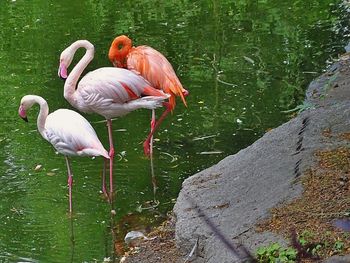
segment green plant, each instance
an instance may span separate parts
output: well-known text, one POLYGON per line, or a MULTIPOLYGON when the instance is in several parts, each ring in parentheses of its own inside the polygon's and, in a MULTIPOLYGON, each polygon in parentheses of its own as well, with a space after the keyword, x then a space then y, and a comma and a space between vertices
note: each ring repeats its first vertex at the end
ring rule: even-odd
POLYGON ((311 253, 313 255, 317 255, 320 250, 324 247, 325 247, 325 244, 310 244, 310 241, 313 239, 314 235, 315 234, 309 231, 306 230, 302 232, 302 233, 299 237, 299 242, 302 246, 306 248, 306 251, 311 253))
POLYGON ((313 237, 315 235, 311 232, 307 230, 305 230, 300 234, 299 239, 300 244, 304 246, 304 244, 305 246, 307 242, 308 244, 313 237))
POLYGON ((336 252, 342 251, 344 249, 344 245, 345 245, 343 241, 339 240, 338 240, 334 243, 333 247, 336 252))
POLYGON ((289 263, 295 262, 297 254, 297 251, 293 248, 289 247, 285 248, 281 246, 277 243, 274 243, 269 246, 263 247, 259 247, 257 250, 256 255, 257 253, 258 262, 270 263, 274 262, 289 263))
POLYGON ((323 246, 320 244, 318 244, 314 246, 311 250, 311 254, 313 255, 317 255, 320 250, 321 250, 323 246))

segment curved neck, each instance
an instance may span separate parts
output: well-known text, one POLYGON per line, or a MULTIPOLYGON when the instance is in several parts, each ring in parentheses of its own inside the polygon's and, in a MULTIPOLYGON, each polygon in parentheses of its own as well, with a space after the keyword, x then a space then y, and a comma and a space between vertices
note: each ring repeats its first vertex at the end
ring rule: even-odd
POLYGON ((83 71, 91 61, 93 59, 94 55, 94 47, 89 41, 85 40, 80 40, 75 42, 70 46, 71 50, 72 56, 73 57, 77 50, 81 47, 85 48, 86 52, 82 58, 76 65, 68 76, 68 77, 65 82, 64 89, 64 96, 72 105, 76 104, 74 100, 74 93, 76 89, 77 83, 83 71))
POLYGON ((40 107, 40 110, 37 119, 37 127, 40 134, 45 138, 44 132, 45 130, 45 125, 47 117, 49 113, 49 108, 47 103, 42 97, 38 96, 32 95, 32 100, 33 98, 34 103, 38 103, 40 107))

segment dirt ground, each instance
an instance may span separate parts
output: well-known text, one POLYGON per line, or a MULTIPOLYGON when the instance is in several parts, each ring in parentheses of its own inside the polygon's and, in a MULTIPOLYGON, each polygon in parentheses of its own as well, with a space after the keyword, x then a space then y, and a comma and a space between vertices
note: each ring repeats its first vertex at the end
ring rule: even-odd
POLYGON ((173 217, 171 217, 160 226, 153 231, 148 235, 149 240, 144 241, 140 243, 137 247, 133 248, 126 252, 124 256, 120 262, 127 263, 157 263, 161 262, 164 263, 183 263, 185 259, 181 254, 177 248, 175 242, 175 221, 173 217))

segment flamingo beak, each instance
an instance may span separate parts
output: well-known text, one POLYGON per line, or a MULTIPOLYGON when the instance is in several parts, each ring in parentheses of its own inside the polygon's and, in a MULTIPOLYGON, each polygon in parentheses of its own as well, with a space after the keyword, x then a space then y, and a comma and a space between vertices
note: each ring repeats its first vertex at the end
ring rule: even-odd
POLYGON ((61 62, 58 69, 58 76, 62 79, 64 80, 67 79, 68 76, 67 71, 67 67, 63 64, 65 63, 61 62))
POLYGON ((124 68, 124 66, 122 62, 118 60, 114 59, 116 60, 113 60, 113 66, 115 67, 124 68))
POLYGON ((26 112, 22 105, 19 107, 19 108, 18 112, 20 117, 26 122, 28 122, 28 119, 26 115, 26 112))

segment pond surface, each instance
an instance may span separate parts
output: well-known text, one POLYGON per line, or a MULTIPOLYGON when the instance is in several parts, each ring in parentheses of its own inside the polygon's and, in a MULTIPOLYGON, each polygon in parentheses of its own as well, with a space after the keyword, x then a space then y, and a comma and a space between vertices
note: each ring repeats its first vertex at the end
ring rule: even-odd
MULTIPOLYGON (((283 112, 302 103, 305 89, 310 81, 319 74, 342 52, 348 38, 348 8, 335 1, 214 1, 126 1, 120 2, 109 0, 101 1, 1 0, 0 5, 0 99, 0 214, 1 220, 0 243, 0 262, 102 262, 104 258, 117 258, 113 243, 131 230, 145 230, 161 221, 172 207, 184 179, 251 144, 269 130, 288 120, 289 116, 283 112), (25 123, 16 115, 21 96, 28 94, 39 94, 47 100, 51 110, 71 107, 63 98, 63 81, 56 76, 60 52, 77 39, 87 39, 95 45, 95 58, 85 72, 110 64, 107 58, 109 46, 114 37, 125 33, 133 39, 135 45, 147 44, 157 49, 167 56, 185 87, 190 91, 187 108, 179 101, 173 114, 168 117, 155 137, 154 168, 158 188, 154 197, 151 179, 150 160, 143 156, 142 143, 149 129, 150 114, 149 110, 140 110, 114 121, 114 136, 117 155, 115 169, 115 187, 117 191, 115 203, 116 216, 111 219, 110 206, 100 195, 102 158, 74 158, 72 162, 74 177, 73 199, 74 213, 71 219, 67 213, 68 207, 66 169, 63 156, 57 155, 49 143, 42 139, 36 128, 37 106, 29 112, 29 124, 25 123), (146 209, 154 198, 160 203, 155 209, 146 209)), ((104 145, 108 148, 108 137, 104 119, 97 115, 84 115, 92 124, 104 145)))

